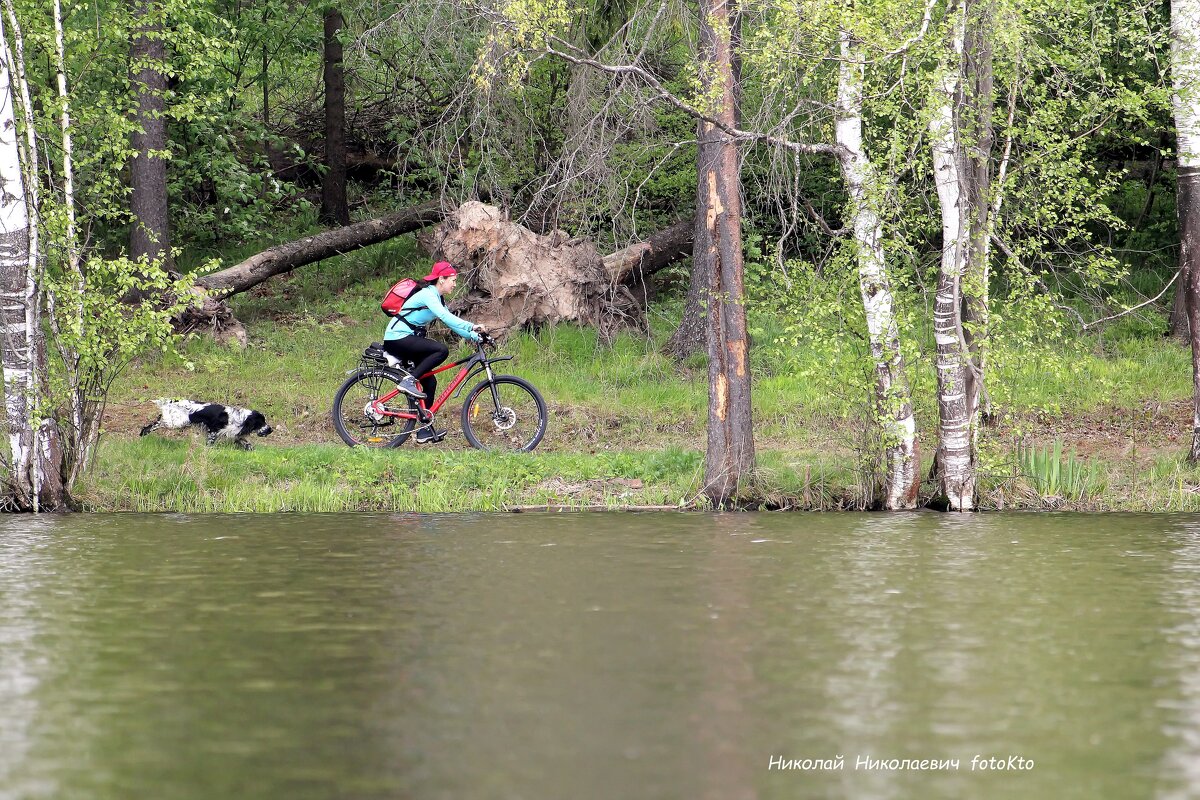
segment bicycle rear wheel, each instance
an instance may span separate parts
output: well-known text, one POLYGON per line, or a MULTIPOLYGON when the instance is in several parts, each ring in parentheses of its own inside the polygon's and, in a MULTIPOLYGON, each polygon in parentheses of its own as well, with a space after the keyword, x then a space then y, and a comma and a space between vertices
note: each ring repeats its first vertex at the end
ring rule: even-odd
MULTIPOLYGON (((335 395, 332 412, 333 423, 336 431, 347 445, 380 448, 397 447, 403 444, 417 424, 415 419, 406 419, 380 414, 374 405, 377 400, 394 389, 401 376, 382 368, 371 368, 356 372, 346 380, 335 395)), ((412 400, 400 393, 386 404, 386 410, 397 411, 410 408, 412 400)))
POLYGON ((543 398, 533 386, 523 379, 512 376, 497 376, 476 385, 467 396, 462 409, 462 425, 465 436, 473 447, 483 450, 533 451, 546 432, 548 416, 543 398))

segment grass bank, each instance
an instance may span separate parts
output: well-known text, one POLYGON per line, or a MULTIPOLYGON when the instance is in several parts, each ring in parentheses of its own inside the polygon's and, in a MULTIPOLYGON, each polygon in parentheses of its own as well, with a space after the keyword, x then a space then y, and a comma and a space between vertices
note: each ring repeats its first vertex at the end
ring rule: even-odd
MULTIPOLYGON (((308 267, 237 298, 234 308, 251 335, 250 347, 237 351, 201 338, 188 342, 180 353, 139 363, 114 385, 95 468, 77 492, 85 507, 96 510, 181 511, 497 510, 524 507, 700 507, 706 391, 703 361, 676 366, 657 351, 680 313, 676 301, 651 308, 651 338, 625 334, 609 345, 598 341, 593 331, 564 327, 513 337, 503 350, 517 357, 510 370, 539 386, 552 412, 548 435, 533 455, 484 454, 470 449, 458 430, 456 402, 442 420, 452 433, 441 445, 372 452, 344 447, 328 420, 332 397, 365 344, 380 337, 383 324, 377 301, 396 276, 416 272, 425 259, 407 239, 308 267), (136 433, 155 413, 152 398, 178 396, 251 406, 265 412, 277 431, 249 454, 224 445, 209 448, 192 432, 167 432, 140 439, 136 433)), ((1071 368, 1046 369, 1042 351, 999 361, 993 395, 999 414, 983 436, 983 496, 985 507, 1163 511, 1200 509, 1200 473, 1183 462, 1190 435, 1190 360, 1186 349, 1161 339, 1151 323, 1129 320, 1095 337, 1062 342, 1071 368), (1054 454, 1058 442, 1057 472, 1029 452, 1054 454)), ((871 475, 863 398, 842 390, 823 353, 773 346, 785 321, 761 311, 752 320, 757 346, 753 357, 756 437, 761 472, 757 489, 766 507, 849 508, 862 506, 871 475)), ((933 448, 932 353, 917 354, 912 362, 922 453, 927 460, 933 448)))

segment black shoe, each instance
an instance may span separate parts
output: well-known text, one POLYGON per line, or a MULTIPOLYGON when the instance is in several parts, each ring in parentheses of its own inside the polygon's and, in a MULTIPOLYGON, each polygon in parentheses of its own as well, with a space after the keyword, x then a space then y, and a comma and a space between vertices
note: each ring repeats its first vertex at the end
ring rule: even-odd
POLYGON ((441 442, 447 434, 447 430, 437 430, 431 425, 426 425, 418 430, 416 434, 416 442, 420 444, 433 443, 441 442))
POLYGON ((400 381, 397 389, 415 399, 421 399, 426 398, 426 395, 417 384, 414 378, 410 376, 400 381))

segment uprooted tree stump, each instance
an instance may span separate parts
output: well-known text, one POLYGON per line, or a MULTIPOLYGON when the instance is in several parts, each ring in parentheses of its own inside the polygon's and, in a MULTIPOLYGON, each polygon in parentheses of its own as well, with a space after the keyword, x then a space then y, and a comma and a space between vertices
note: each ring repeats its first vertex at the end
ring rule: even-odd
POLYGON ((498 335, 565 322, 597 327, 604 339, 609 340, 623 327, 646 328, 645 309, 626 283, 632 276, 649 274, 667 251, 672 253, 665 263, 690 249, 691 223, 686 223, 686 243, 663 241, 657 249, 650 243, 639 243, 603 258, 591 240, 570 237, 559 229, 542 236, 508 219, 498 208, 473 201, 463 204, 427 236, 419 236, 421 243, 435 258, 448 260, 459 267, 467 294, 450 305, 454 312, 498 335))

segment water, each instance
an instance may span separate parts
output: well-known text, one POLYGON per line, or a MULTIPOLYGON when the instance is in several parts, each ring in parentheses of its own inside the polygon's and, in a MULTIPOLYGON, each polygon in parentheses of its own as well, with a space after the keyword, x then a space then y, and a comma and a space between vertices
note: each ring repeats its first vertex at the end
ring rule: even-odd
POLYGON ((376 515, 86 516, 0 519, 0 798, 720 798, 1180 798, 1200 796, 1200 517, 1139 515, 575 515, 376 515), (866 759, 959 760, 957 770, 855 768, 866 759), (1025 758, 1032 769, 981 772, 970 767, 973 757, 1025 758), (845 757, 842 770, 779 769, 777 763, 845 757))

